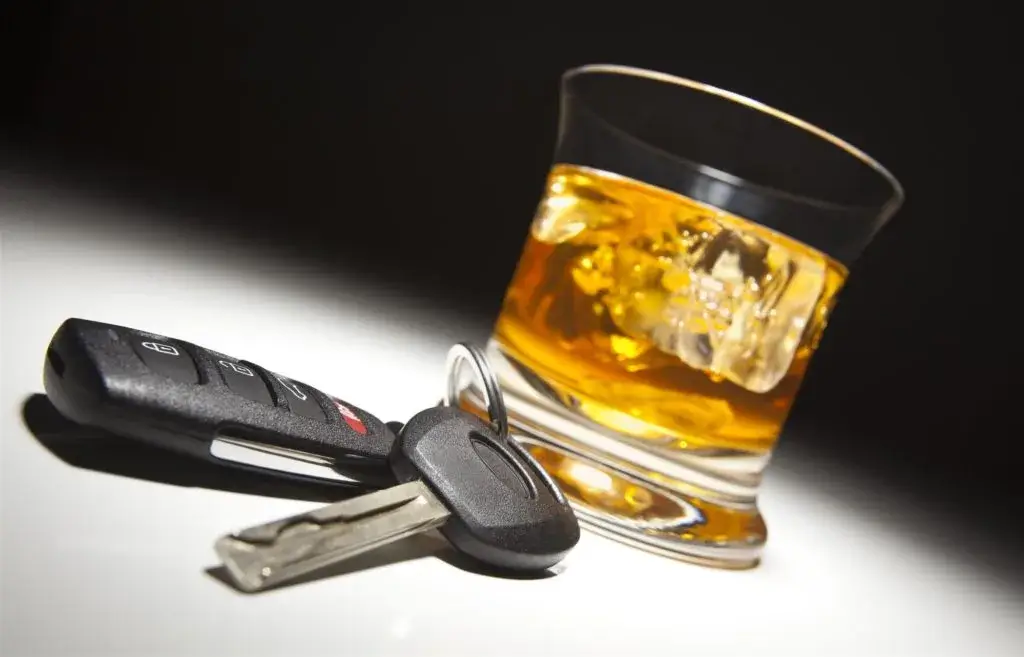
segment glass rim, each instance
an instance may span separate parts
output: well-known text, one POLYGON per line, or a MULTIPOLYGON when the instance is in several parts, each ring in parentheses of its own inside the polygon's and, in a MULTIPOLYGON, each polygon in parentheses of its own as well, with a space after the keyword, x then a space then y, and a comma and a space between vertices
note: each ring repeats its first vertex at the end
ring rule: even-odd
POLYGON ((730 184, 741 184, 751 186, 816 205, 840 208, 877 208, 880 213, 879 219, 884 222, 897 212, 905 199, 904 188, 897 178, 884 166, 861 149, 820 127, 758 100, 705 83, 679 76, 634 66, 604 63, 595 63, 578 66, 567 70, 561 76, 562 85, 578 77, 592 73, 621 75, 648 79, 652 81, 680 86, 724 99, 778 119, 828 142, 855 158, 881 176, 894 193, 884 204, 878 205, 847 204, 795 193, 758 183, 717 168, 697 162, 693 162, 682 156, 665 150, 633 135, 602 117, 593 109, 587 108, 612 129, 649 148, 657 150, 675 159, 688 162, 702 173, 730 184))

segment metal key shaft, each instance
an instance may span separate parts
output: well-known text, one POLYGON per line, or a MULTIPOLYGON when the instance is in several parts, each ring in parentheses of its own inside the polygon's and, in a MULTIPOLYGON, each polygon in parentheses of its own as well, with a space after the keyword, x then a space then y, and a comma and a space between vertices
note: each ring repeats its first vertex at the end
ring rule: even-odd
POLYGON ((284 581, 291 580, 335 562, 352 557, 380 546, 442 525, 450 515, 449 511, 421 481, 414 481, 257 526, 217 540, 215 551, 239 587, 249 592, 264 589, 284 581))

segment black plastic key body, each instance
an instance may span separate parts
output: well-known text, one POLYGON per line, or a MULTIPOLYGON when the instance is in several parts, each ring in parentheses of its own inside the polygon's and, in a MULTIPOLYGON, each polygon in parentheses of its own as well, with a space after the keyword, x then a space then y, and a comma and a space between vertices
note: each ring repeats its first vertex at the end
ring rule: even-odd
POLYGON ((526 571, 546 569, 562 560, 581 538, 578 521, 563 492, 530 454, 514 440, 499 437, 492 428, 474 415, 456 407, 436 407, 419 412, 402 428, 390 456, 391 467, 398 482, 422 481, 452 514, 439 530, 457 549, 481 562, 500 569, 526 571))
MULTIPOLYGON (((331 464, 336 472, 368 486, 382 486, 394 482, 386 461, 396 436, 382 421, 358 407, 248 361, 167 336, 114 325, 74 318, 66 320, 53 335, 44 364, 44 387, 55 408, 71 420, 182 453, 223 464, 266 471, 249 465, 227 462, 211 454, 211 445, 215 439, 229 439, 259 446, 301 460, 315 457, 331 464)), ((275 476, 304 479, 311 477, 274 469, 275 476)))

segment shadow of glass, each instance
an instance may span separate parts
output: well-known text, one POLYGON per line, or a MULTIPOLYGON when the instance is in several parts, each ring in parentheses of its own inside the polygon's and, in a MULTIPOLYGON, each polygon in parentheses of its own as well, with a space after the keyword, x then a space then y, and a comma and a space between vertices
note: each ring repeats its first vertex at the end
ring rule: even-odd
POLYGON ((985 576, 1018 592, 1024 592, 1024 571, 1020 567, 1019 552, 1021 537, 1018 523, 1010 521, 1021 502, 1020 488, 999 496, 988 490, 979 491, 963 482, 949 479, 942 470, 933 471, 924 459, 901 458, 899 452, 879 448, 871 439, 861 439, 857 436, 839 436, 808 422, 789 426, 774 454, 767 478, 779 472, 804 485, 818 497, 833 501, 871 518, 888 532, 912 539, 926 549, 940 551, 956 565, 964 577, 985 576), (826 442, 810 439, 826 435, 830 440, 826 442))
POLYGON ((31 434, 49 451, 60 460, 73 467, 164 484, 313 502, 332 502, 361 494, 363 490, 347 485, 326 483, 243 469, 228 465, 222 466, 155 447, 98 429, 77 424, 61 415, 44 394, 34 394, 27 399, 22 408, 23 421, 31 434))

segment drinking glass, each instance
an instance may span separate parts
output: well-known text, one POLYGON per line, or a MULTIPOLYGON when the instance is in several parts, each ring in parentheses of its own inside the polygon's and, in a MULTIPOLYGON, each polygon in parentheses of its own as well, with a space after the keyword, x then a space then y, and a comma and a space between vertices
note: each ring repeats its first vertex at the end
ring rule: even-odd
MULTIPOLYGON (((585 527, 655 552, 719 567, 744 568, 758 564, 768 532, 756 502, 762 476, 851 264, 903 202, 902 186, 884 167, 852 145, 804 121, 740 95, 671 75, 617 65, 589 65, 569 71, 562 77, 560 119, 554 162, 486 352, 503 389, 513 437, 523 443, 565 490, 585 527)), ((481 393, 469 381, 458 388, 463 406, 482 413, 481 393)))

